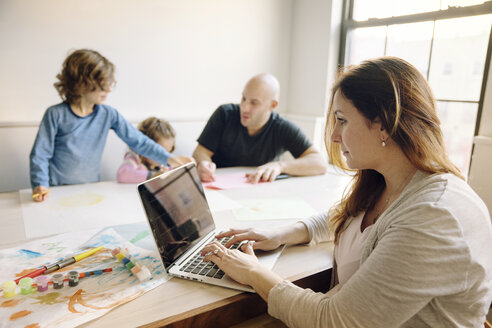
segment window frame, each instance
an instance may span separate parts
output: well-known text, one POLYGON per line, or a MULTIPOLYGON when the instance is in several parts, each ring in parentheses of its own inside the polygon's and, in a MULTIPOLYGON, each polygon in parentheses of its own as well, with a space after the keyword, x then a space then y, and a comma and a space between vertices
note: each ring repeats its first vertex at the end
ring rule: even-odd
MULTIPOLYGON (((339 67, 345 66, 347 43, 348 34, 353 30, 360 28, 385 26, 432 21, 442 20, 456 18, 462 18, 490 14, 492 14, 492 0, 487 1, 482 4, 463 7, 450 7, 436 11, 381 18, 370 18, 364 21, 357 21, 353 19, 354 0, 344 0, 342 7, 342 15, 340 35, 340 44, 338 60, 339 67)), ((446 99, 435 99, 439 102, 472 103, 478 105, 474 133, 474 138, 478 135, 482 116, 485 92, 491 60, 492 50, 492 27, 489 33, 489 38, 486 55, 479 99, 479 101, 446 99)), ((432 56, 432 51, 434 40, 434 32, 433 32, 429 57, 432 56)), ((429 80, 430 66, 431 62, 429 59, 426 79, 429 80)), ((468 172, 470 172, 471 159, 468 168, 468 172)), ((473 155, 473 147, 471 153, 473 155)))

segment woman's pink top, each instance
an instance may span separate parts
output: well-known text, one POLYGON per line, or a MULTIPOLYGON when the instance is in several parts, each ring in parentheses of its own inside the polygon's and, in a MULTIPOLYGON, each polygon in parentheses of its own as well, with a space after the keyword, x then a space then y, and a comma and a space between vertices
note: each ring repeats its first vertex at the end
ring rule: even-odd
POLYGON ((365 212, 363 212, 356 217, 352 218, 347 227, 340 235, 339 243, 335 248, 334 255, 337 265, 337 271, 339 284, 342 285, 346 283, 355 272, 359 269, 362 251, 364 247, 368 235, 373 226, 372 225, 368 227, 361 233, 361 225, 365 212))

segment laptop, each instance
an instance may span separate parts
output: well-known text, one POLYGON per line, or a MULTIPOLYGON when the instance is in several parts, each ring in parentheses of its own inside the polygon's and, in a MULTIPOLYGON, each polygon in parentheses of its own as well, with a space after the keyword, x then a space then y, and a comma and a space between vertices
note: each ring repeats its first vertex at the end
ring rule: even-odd
MULTIPOLYGON (((216 228, 195 164, 189 163, 146 181, 138 185, 138 192, 142 203, 163 265, 167 273, 172 276, 250 292, 255 292, 251 287, 236 282, 221 270, 212 262, 202 262, 201 249, 207 244, 213 241, 219 232, 216 228)), ((269 269, 273 267, 282 250, 282 246, 276 250, 267 252, 257 251, 256 254, 261 264, 269 269)), ((231 238, 229 237, 219 240, 223 245, 231 238)), ((230 247, 239 249, 243 244, 235 244, 230 247)))

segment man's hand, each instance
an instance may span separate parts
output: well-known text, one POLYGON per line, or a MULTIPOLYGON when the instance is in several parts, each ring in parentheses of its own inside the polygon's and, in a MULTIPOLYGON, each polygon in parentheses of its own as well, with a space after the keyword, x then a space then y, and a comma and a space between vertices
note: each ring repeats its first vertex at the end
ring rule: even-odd
POLYGON ((33 189, 32 196, 33 200, 37 202, 41 202, 48 198, 50 191, 47 187, 42 186, 38 186, 33 189))
POLYGON ((196 148, 193 153, 193 158, 196 160, 198 173, 202 182, 210 182, 215 181, 215 176, 216 164, 212 160, 213 152, 203 146, 198 144, 196 148))
POLYGON ((215 176, 216 164, 210 161, 202 161, 198 163, 197 168, 200 178, 202 182, 210 182, 215 181, 215 176))
POLYGON ((266 182, 271 182, 275 180, 277 176, 282 173, 282 168, 280 162, 271 162, 258 167, 254 173, 247 175, 248 182, 255 184, 261 181, 266 182))

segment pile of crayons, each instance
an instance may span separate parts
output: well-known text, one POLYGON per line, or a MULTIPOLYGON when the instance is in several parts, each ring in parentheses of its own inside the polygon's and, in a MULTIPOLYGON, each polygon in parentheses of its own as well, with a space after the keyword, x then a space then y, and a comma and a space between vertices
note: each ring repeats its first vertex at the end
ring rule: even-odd
POLYGON ((112 256, 116 258, 119 261, 138 278, 138 280, 142 282, 147 280, 151 278, 151 273, 149 269, 145 266, 138 263, 137 264, 135 260, 132 256, 128 254, 128 249, 122 249, 119 247, 117 247, 112 250, 112 256))
MULTIPOLYGON (((37 288, 38 293, 47 291, 49 285, 53 285, 53 289, 58 289, 63 288, 64 282, 68 282, 68 286, 73 287, 77 286, 80 279, 94 275, 100 275, 107 272, 112 272, 114 268, 108 268, 104 269, 79 273, 78 271, 69 271, 66 277, 59 273, 52 276, 52 280, 49 280, 49 277, 45 275, 41 275, 34 278, 26 277, 19 280, 18 284, 22 295, 27 295, 33 292, 37 288)), ((3 294, 4 298, 11 298, 15 296, 17 284, 13 281, 7 281, 2 284, 3 294)))

